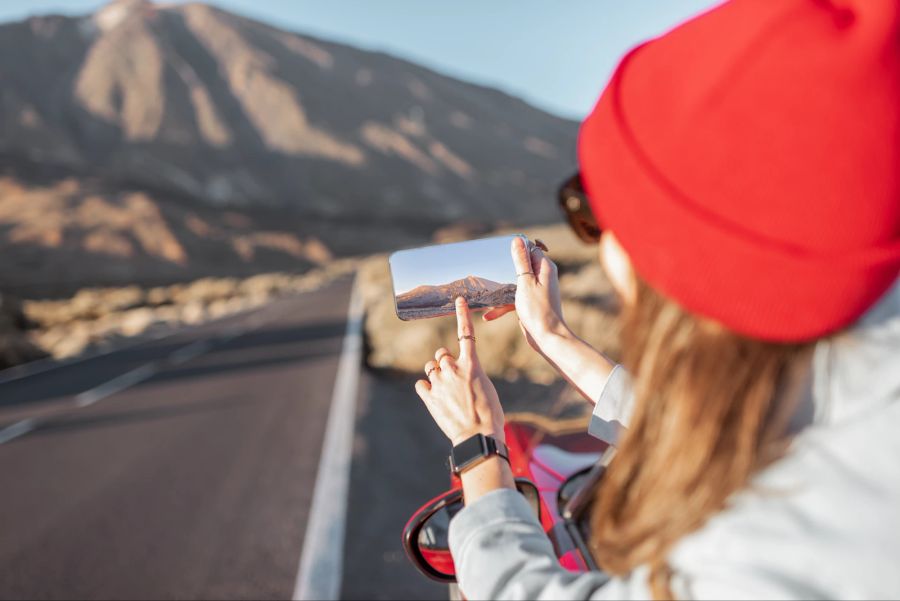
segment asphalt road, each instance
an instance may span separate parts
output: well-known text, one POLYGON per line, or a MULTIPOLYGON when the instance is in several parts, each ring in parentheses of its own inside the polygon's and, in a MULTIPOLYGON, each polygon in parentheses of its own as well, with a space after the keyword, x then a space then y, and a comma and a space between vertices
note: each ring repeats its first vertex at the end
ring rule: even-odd
MULTIPOLYGON (((278 301, 260 309, 108 354, 0 384, 0 441, 0 500, 0 598, 290 598, 293 592, 345 326, 350 281, 344 280, 318 291, 278 301)), ((351 497, 345 582, 353 581, 349 595, 378 590, 380 595, 397 596, 379 569, 361 581, 357 556, 361 529, 371 534, 371 522, 358 520, 374 503, 370 484, 355 466, 351 497)), ((381 544, 393 549, 392 561, 398 561, 400 531, 380 525, 381 544)), ((409 593, 439 594, 443 590, 412 583, 409 593)), ((388 481, 374 494, 402 493, 388 481)), ((425 500, 408 494, 410 507, 425 500)), ((405 565, 406 577, 421 580, 405 565)), ((366 446, 366 434, 357 441, 366 446)))

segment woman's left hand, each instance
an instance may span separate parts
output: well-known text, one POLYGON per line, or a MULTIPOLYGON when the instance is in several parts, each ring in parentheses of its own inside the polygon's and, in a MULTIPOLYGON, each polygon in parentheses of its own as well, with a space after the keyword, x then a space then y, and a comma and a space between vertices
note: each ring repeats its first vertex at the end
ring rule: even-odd
POLYGON ((505 442, 504 429, 504 416, 495 387, 483 371, 477 356, 470 311, 466 301, 461 297, 456 299, 456 310, 460 348, 459 357, 455 357, 445 348, 438 349, 434 359, 425 365, 426 379, 417 381, 415 388, 434 420, 454 446, 479 432, 505 442))

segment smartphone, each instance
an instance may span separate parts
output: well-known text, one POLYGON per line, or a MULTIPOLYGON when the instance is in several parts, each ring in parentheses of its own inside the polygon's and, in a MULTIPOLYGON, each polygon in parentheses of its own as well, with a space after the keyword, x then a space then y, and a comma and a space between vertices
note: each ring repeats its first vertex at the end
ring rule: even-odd
POLYGON ((513 239, 518 236, 530 244, 524 235, 509 235, 461 242, 429 246, 394 252, 389 258, 396 312, 400 320, 414 320, 455 314, 455 299, 462 295, 473 310, 484 309, 514 304, 517 276, 510 252, 513 239))

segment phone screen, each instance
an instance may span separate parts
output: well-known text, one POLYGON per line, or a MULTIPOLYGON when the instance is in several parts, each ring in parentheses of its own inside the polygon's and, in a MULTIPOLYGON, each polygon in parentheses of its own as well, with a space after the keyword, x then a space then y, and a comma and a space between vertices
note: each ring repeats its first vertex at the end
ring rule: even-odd
POLYGON ((514 304, 516 288, 516 273, 510 250, 513 238, 522 236, 510 235, 483 239, 423 247, 395 252, 389 258, 397 316, 404 321, 449 315, 455 313, 455 299, 462 295, 473 310, 514 304))

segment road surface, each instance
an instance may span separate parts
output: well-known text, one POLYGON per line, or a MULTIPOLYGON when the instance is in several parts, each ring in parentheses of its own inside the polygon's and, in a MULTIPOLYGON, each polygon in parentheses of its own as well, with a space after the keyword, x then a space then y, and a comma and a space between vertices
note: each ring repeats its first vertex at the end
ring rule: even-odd
POLYGON ((350 283, 345 280, 315 292, 277 301, 261 309, 91 359, 0 384, 0 456, 0 598, 290 598, 293 592, 345 325, 350 283))
MULTIPOLYGON (((344 279, 318 291, 276 301, 265 307, 107 354, 0 383, 0 598, 136 599, 157 598, 292 598, 345 331, 351 283, 344 279)), ((446 599, 446 590, 415 572, 401 551, 400 534, 406 520, 418 506, 446 488, 445 444, 412 390, 413 377, 387 377, 362 370, 358 396, 340 594, 345 599, 446 599)))

